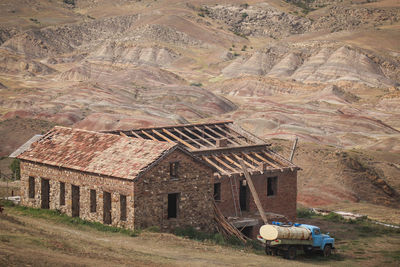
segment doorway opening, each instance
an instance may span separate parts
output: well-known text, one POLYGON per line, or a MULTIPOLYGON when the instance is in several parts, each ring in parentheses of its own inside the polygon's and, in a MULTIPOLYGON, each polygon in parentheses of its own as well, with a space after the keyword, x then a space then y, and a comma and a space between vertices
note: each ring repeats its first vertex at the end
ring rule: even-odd
POLYGON ((111 193, 107 192, 104 192, 103 197, 103 220, 104 224, 111 224, 112 219, 111 214, 111 193))
POLYGON ((168 219, 173 218, 177 218, 178 212, 178 205, 179 193, 174 193, 172 194, 168 194, 168 219))
POLYGON ((249 227, 245 227, 239 231, 243 232, 241 233, 247 237, 251 238, 252 230, 253 230, 253 226, 247 226, 249 227))
POLYGON ((71 188, 72 198, 71 196, 72 202, 72 217, 79 217, 80 213, 80 190, 79 186, 72 185, 71 188))
POLYGON ((42 177, 41 182, 41 208, 44 209, 49 209, 50 195, 50 189, 49 180, 47 179, 43 179, 42 177))
POLYGON ((247 211, 248 209, 248 191, 247 186, 244 186, 241 182, 240 187, 239 193, 240 209, 243 211, 247 211))

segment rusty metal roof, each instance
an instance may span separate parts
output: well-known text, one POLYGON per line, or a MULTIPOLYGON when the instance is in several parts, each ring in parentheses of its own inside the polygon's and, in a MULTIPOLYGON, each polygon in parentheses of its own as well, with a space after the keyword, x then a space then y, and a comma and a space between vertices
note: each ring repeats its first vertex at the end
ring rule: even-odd
POLYGON ((21 159, 55 166, 93 173, 132 180, 147 169, 151 164, 178 147, 177 143, 162 142, 116 135, 69 128, 56 126, 48 133, 36 142, 31 145, 29 149, 17 157, 21 159))

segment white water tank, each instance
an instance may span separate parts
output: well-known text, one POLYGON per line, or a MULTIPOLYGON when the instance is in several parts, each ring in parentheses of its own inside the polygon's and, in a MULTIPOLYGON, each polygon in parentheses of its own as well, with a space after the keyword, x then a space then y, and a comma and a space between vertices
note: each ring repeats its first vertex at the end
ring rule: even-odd
POLYGON ((292 226, 282 226, 272 225, 266 224, 268 225, 263 225, 260 229, 260 235, 266 240, 287 239, 308 240, 312 238, 311 232, 309 229, 299 226, 298 227, 292 226))

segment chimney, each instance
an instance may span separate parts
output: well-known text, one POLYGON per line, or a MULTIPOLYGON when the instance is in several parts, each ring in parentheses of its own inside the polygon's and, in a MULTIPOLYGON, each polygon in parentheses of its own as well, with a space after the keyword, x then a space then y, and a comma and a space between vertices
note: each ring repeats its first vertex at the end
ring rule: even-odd
POLYGON ((269 163, 263 162, 259 165, 260 172, 261 171, 262 172, 266 171, 269 165, 267 164, 269 163))
POLYGON ((228 145, 228 139, 226 138, 220 138, 222 139, 217 139, 216 142, 216 146, 219 147, 227 147, 228 145))

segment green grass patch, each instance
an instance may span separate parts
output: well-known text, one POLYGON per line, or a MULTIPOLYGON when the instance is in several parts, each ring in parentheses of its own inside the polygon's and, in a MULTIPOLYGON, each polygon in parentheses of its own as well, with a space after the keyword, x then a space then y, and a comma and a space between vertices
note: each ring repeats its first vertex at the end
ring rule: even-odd
POLYGON ((219 233, 208 233, 202 232, 197 230, 192 227, 186 227, 182 228, 176 228, 173 233, 178 236, 184 237, 195 240, 204 242, 205 241, 211 242, 211 243, 220 245, 227 246, 239 249, 244 249, 253 253, 260 254, 264 249, 260 242, 256 240, 250 240, 245 244, 240 240, 234 236, 230 236, 229 238, 225 238, 219 233))
POLYGON ((316 215, 312 210, 305 208, 301 208, 297 209, 297 217, 300 218, 311 218, 316 215))
POLYGON ((317 9, 313 8, 310 5, 316 0, 285 0, 285 1, 294 5, 302 9, 301 11, 305 14, 306 14, 317 9))
POLYGON ((160 227, 156 226, 151 226, 142 230, 148 232, 159 233, 160 231, 160 227))
POLYGON ((7 235, 0 235, 0 242, 2 242, 9 243, 12 237, 13 236, 7 235))
MULTIPOLYGON (((197 230, 192 227, 179 227, 174 229, 174 234, 178 236, 185 237, 186 237, 190 239, 198 240, 199 241, 210 240, 214 239, 214 235, 209 233, 202 232, 197 230)), ((220 240, 219 238, 215 238, 215 240, 220 240)))
POLYGON ((106 232, 119 233, 134 237, 138 236, 141 232, 138 230, 133 230, 105 225, 101 223, 97 222, 92 222, 76 217, 71 217, 56 210, 39 209, 21 206, 16 206, 10 201, 3 201, 3 199, 0 203, 4 206, 10 208, 14 211, 21 215, 35 218, 39 218, 53 221, 54 222, 70 225, 77 227, 88 227, 99 231, 106 232))
POLYGON ((346 220, 340 215, 336 213, 331 212, 327 215, 323 216, 323 219, 329 221, 338 223, 336 222, 345 222, 346 220))
POLYGON ((202 87, 202 83, 191 83, 190 86, 193 86, 202 87))
POLYGON ((390 258, 391 258, 396 261, 400 261, 400 250, 396 250, 398 251, 382 251, 382 253, 385 257, 390 258))

